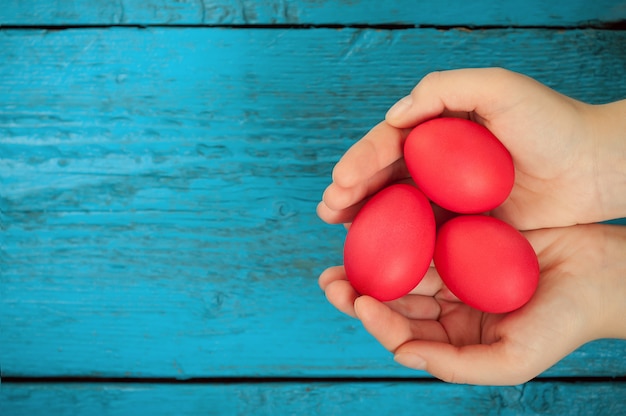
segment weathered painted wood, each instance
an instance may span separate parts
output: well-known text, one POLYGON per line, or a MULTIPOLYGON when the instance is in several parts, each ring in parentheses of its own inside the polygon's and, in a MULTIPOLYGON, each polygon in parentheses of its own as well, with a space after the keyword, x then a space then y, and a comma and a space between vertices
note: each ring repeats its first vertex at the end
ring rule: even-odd
POLYGON ((529 383, 515 387, 484 387, 451 385, 435 382, 367 382, 339 383, 330 381, 315 383, 201 384, 186 385, 85 383, 75 384, 5 384, 0 392, 0 408, 4 416, 69 415, 73 416, 150 414, 155 415, 287 415, 341 415, 345 414, 372 415, 418 414, 423 415, 572 415, 589 416, 620 415, 626 413, 626 383, 554 382, 529 383))
MULTIPOLYGON (((605 102, 626 96, 622 82, 626 73, 626 32, 613 31, 488 30, 254 30, 146 28, 80 30, 0 30, 0 182, 1 358, 4 376, 60 375, 125 377, 266 376, 407 376, 417 374, 400 368, 356 323, 331 309, 316 286, 316 276, 325 266, 340 263, 343 229, 322 224, 313 212, 335 161, 349 145, 380 119, 386 108, 428 71, 454 67, 498 65, 524 72, 572 96, 592 102, 605 102)), ((626 374, 626 343, 619 341, 594 342, 569 357, 545 374, 565 376, 626 374)))
POLYGON ((548 26, 573 26, 614 22, 626 19, 626 2, 622 0, 573 0, 550 1, 532 0, 521 2, 509 0, 505 1, 480 1, 468 2, 464 0, 420 1, 403 0, 385 3, 375 0, 327 0, 323 1, 283 0, 252 1, 246 0, 121 0, 117 1, 101 0, 71 0, 51 2, 46 0, 23 1, 19 0, 4 0, 0 15, 0 25, 95 25, 141 24, 374 24, 444 25, 449 26, 461 25, 548 26))

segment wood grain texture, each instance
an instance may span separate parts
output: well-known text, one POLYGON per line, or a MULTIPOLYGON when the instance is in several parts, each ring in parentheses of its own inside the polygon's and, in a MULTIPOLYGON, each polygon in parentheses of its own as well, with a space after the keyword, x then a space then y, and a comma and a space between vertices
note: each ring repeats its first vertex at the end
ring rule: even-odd
MULTIPOLYGON (((2 373, 7 376, 177 377, 218 376, 413 376, 417 374, 401 368, 357 324, 329 307, 315 282, 323 267, 340 263, 344 229, 321 224, 314 211, 335 162, 346 148, 380 119, 387 107, 432 69, 498 65, 524 72, 571 96, 591 102, 604 102, 626 97, 622 82, 626 69, 626 32, 613 31, 487 30, 259 30, 144 28, 77 30, 0 30, 0 236, 2 373)), ((626 375, 626 342, 607 340, 583 347, 547 372, 550 376, 626 375)))
POLYGON ((452 385, 435 382, 365 382, 339 383, 330 381, 315 383, 281 383, 186 385, 84 383, 78 384, 5 384, 0 394, 1 408, 4 416, 69 415, 73 416, 150 414, 155 416, 176 414, 181 416, 192 415, 340 415, 347 414, 370 415, 497 415, 503 416, 536 415, 570 415, 589 416, 620 415, 626 413, 626 403, 622 400, 626 395, 626 383, 601 383, 577 382, 530 383, 515 387, 485 387, 452 385))
POLYGON ((496 2, 480 1, 469 2, 461 0, 423 1, 400 0, 382 5, 378 0, 269 0, 265 1, 237 0, 127 0, 112 1, 104 0, 71 0, 52 2, 45 0, 24 1, 20 0, 5 0, 0 15, 0 25, 59 25, 188 24, 238 25, 243 24, 394 24, 461 26, 574 26, 615 22, 626 19, 626 2, 622 0, 578 0, 545 2, 540 0, 518 2, 509 0, 496 2))

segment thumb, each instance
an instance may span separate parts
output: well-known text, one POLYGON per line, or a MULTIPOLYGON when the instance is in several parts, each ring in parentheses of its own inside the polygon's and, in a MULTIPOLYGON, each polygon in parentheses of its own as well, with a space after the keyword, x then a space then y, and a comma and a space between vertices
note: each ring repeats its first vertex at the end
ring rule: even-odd
POLYGON ((409 128, 417 125, 424 121, 441 115, 458 116, 462 114, 474 113, 484 119, 488 119, 490 115, 500 107, 509 105, 506 102, 509 97, 517 97, 516 91, 526 90, 535 81, 521 74, 499 68, 475 68, 473 69, 461 69, 429 73, 418 83, 409 96, 404 97, 391 107, 386 116, 386 121, 391 125, 397 128, 409 128))
POLYGON ((542 365, 537 366, 532 360, 528 361, 523 353, 512 351, 512 348, 503 343, 469 345, 460 347, 445 343, 426 341, 411 341, 396 349, 394 359, 399 363, 408 367, 426 371, 438 378, 446 382, 462 384, 489 385, 514 385, 521 384, 533 378, 545 369, 542 365))

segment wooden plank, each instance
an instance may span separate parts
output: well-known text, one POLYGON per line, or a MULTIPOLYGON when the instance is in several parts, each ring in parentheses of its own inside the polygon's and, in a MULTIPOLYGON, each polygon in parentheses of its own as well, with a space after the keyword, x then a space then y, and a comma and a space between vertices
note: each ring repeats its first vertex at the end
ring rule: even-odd
POLYGON ((561 415, 570 414, 595 416, 624 414, 626 410, 626 382, 533 382, 514 387, 493 387, 453 385, 436 382, 363 382, 342 383, 328 382, 304 382, 200 384, 185 385, 84 383, 62 384, 53 383, 39 384, 5 383, 0 394, 0 400, 4 416, 69 415, 135 415, 139 412, 152 415, 203 415, 350 414, 369 415, 413 413, 423 415, 561 415))
POLYGON ((390 24, 468 26, 500 25, 505 26, 573 26, 614 22, 626 19, 626 2, 622 0, 595 0, 592 4, 587 0, 551 1, 531 0, 523 2, 508 1, 494 2, 469 2, 461 0, 447 0, 434 2, 402 0, 383 5, 377 0, 348 1, 344 0, 309 1, 299 0, 244 1, 238 0, 122 0, 118 1, 98 0, 71 0, 62 2, 5 0, 0 15, 0 25, 59 25, 180 24, 238 25, 243 24, 390 24))
MULTIPOLYGON (((467 30, 329 30, 123 29, 59 30, 0 30, 0 165, 2 332, 1 358, 4 376, 180 377, 217 376, 424 376, 401 368, 357 324, 329 307, 316 285, 316 277, 325 266, 340 263, 344 229, 323 225, 313 212, 335 161, 349 145, 380 119, 386 108, 428 71, 453 67, 499 65, 527 73, 565 93, 592 102, 605 102, 625 96, 617 86, 626 72, 626 33, 617 31, 467 30)), ((626 342, 608 340, 585 346, 545 374, 553 376, 626 375, 626 342)))

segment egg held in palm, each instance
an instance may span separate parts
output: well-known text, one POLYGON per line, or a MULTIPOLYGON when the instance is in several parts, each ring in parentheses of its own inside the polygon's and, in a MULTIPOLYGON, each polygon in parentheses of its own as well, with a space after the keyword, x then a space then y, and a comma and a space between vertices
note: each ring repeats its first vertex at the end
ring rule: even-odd
POLYGON ((447 222, 439 229, 434 252, 434 264, 441 278, 450 291, 466 304, 482 311, 492 313, 506 313, 520 308, 531 299, 537 287, 539 279, 539 266, 536 254, 527 239, 517 230, 505 222, 492 217, 480 215, 467 215, 454 218, 447 222))
POLYGON ((388 301, 399 298, 407 294, 420 283, 429 267, 433 256, 435 241, 435 221, 433 212, 429 202, 422 192, 413 186, 405 184, 396 184, 383 189, 375 195, 362 207, 349 228, 344 247, 344 264, 347 277, 353 287, 359 294, 371 296, 381 301, 388 301))
POLYGON ((417 185, 427 197, 440 206, 455 213, 470 214, 482 213, 497 207, 505 201, 514 186, 515 173, 512 157, 505 147, 486 127, 465 119, 445 117, 430 120, 416 126, 409 134, 404 145, 404 158, 409 172, 417 185))

